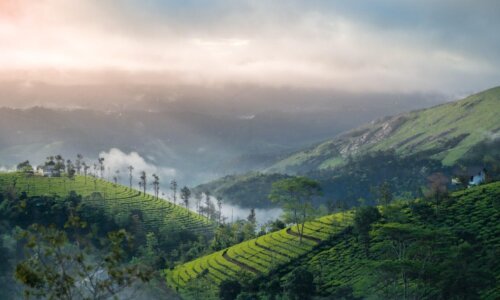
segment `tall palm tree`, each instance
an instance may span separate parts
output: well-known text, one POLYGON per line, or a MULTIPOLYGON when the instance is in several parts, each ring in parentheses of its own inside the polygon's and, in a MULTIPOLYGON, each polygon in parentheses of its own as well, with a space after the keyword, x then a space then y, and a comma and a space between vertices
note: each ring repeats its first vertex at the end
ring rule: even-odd
POLYGON ((141 185, 139 186, 142 186, 144 195, 146 194, 147 180, 146 172, 142 170, 140 178, 141 182, 140 180, 141 185))
POLYGON ((80 175, 83 164, 82 162, 83 158, 83 155, 81 154, 77 154, 77 158, 75 162, 75 166, 77 173, 78 174, 80 175))
POLYGON ((172 190, 173 196, 173 200, 174 204, 176 204, 177 190, 178 185, 175 179, 173 179, 170 184, 170 189, 172 190))
POLYGON ((221 223, 222 213, 222 197, 218 196, 220 197, 217 197, 218 214, 218 221, 219 225, 221 223))
POLYGON ((98 160, 98 162, 100 166, 100 172, 101 180, 104 176, 104 169, 105 171, 104 161, 105 159, 101 157, 99 157, 98 160))
POLYGON ((206 191, 205 194, 205 200, 206 210, 207 218, 211 218, 211 203, 210 196, 211 196, 209 191, 206 191))
POLYGON ((154 179, 152 184, 153 186, 156 199, 158 199, 159 193, 159 187, 160 183, 159 180, 159 176, 155 174, 152 175, 152 176, 154 179))
POLYGON ((98 166, 95 162, 93 165, 94 173, 93 172, 94 185, 94 189, 95 191, 97 190, 97 186, 98 170, 98 166))
POLYGON ((120 174, 120 170, 116 170, 115 172, 115 176, 113 178, 115 182, 115 187, 118 183, 118 179, 119 180, 121 179, 120 174))
POLYGON ((186 208, 187 209, 189 214, 189 201, 191 194, 191 193, 190 189, 186 186, 184 186, 181 190, 181 198, 183 201, 186 208))
POLYGON ((84 161, 82 164, 82 165, 84 173, 85 182, 85 186, 87 182, 87 175, 89 168, 90 170, 90 166, 88 166, 84 161))
POLYGON ((132 189, 133 173, 134 168, 131 164, 130 166, 127 167, 129 168, 127 168, 129 172, 129 185, 130 189, 132 189))

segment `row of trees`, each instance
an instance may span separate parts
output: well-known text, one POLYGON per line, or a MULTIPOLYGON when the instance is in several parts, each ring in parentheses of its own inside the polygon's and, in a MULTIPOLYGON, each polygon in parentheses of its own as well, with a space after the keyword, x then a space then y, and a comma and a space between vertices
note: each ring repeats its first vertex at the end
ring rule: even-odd
MULTIPOLYGON (((89 163, 85 161, 83 155, 78 154, 74 162, 70 159, 65 160, 62 155, 48 156, 43 166, 38 168, 49 169, 53 172, 45 175, 50 176, 66 176, 72 180, 76 174, 84 176, 86 185, 88 177, 92 178, 94 184, 94 188, 97 192, 97 183, 98 179, 111 181, 117 186, 121 179, 121 170, 116 170, 113 172, 110 168, 106 168, 105 157, 100 157, 93 163, 89 163)), ((183 206, 189 210, 193 205, 195 212, 221 224, 225 223, 227 218, 223 216, 222 211, 223 201, 221 197, 217 197, 212 202, 213 196, 207 191, 203 193, 199 192, 194 193, 186 186, 180 187, 177 181, 174 179, 169 182, 169 188, 172 202, 183 206)), ((161 192, 161 185, 160 176, 156 174, 148 175, 145 170, 138 173, 138 189, 145 195, 148 191, 148 187, 151 186, 155 198, 158 199, 166 194, 161 192)), ((33 168, 28 161, 17 164, 17 170, 26 174, 33 175, 33 168)), ((126 168, 129 189, 133 189, 134 178, 136 174, 134 166, 130 165, 126 168)))

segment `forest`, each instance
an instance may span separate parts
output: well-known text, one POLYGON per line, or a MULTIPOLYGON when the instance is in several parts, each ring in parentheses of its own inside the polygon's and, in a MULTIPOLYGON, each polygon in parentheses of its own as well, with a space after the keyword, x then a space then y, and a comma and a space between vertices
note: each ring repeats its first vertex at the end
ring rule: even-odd
MULTIPOLYGON (((363 299, 369 296, 378 299, 450 299, 490 298, 497 294, 498 265, 497 225, 500 214, 500 189, 494 167, 490 169, 484 183, 476 187, 467 186, 468 177, 451 188, 448 178, 441 172, 424 178, 420 197, 414 199, 402 198, 393 192, 391 183, 386 181, 366 192, 373 193, 369 201, 361 199, 354 205, 341 200, 321 204, 321 198, 329 186, 320 180, 298 176, 281 177, 272 182, 267 200, 285 210, 282 218, 257 225, 254 208, 245 220, 229 221, 220 214, 222 202, 212 204, 209 191, 200 195, 199 203, 190 207, 191 190, 185 187, 171 199, 162 199, 156 187, 160 178, 154 174, 150 179, 141 171, 136 190, 129 179, 130 187, 119 184, 116 177, 111 181, 106 181, 104 160, 99 159, 91 170, 79 155, 75 164, 57 155, 48 158, 40 173, 26 161, 19 163, 17 172, 0 174, 1 258, 1 291, 10 297, 74 299, 105 299, 116 296, 124 298, 129 297, 202 299, 320 299, 325 296, 340 299, 363 299)), ((385 154, 384 163, 391 164, 390 154, 385 154)), ((171 188, 177 193, 177 182, 171 181, 171 188)))

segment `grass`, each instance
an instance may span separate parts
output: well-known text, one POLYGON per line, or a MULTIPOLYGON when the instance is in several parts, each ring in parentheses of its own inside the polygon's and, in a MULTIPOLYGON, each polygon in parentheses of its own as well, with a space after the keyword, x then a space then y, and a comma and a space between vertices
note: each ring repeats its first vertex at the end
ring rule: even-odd
POLYGON ((268 172, 278 172, 331 169, 344 164, 346 159, 346 153, 353 154, 365 154, 373 151, 394 149, 398 153, 404 156, 416 154, 422 152, 432 152, 432 158, 438 159, 445 165, 451 165, 464 156, 472 147, 481 142, 490 139, 500 128, 498 116, 500 112, 500 86, 468 97, 459 101, 444 104, 430 108, 399 115, 357 129, 303 151, 298 152, 278 162, 269 168, 268 172), (383 131, 387 131, 391 128, 394 128, 386 134, 381 135, 383 131))
POLYGON ((488 137, 488 135, 500 127, 498 120, 499 109, 500 105, 500 88, 495 88, 459 101, 423 110, 410 113, 408 117, 409 121, 404 123, 396 132, 382 142, 377 144, 373 149, 378 150, 383 150, 394 146, 412 137, 418 136, 410 142, 404 144, 399 147, 398 152, 405 154, 409 154, 414 152, 430 150, 440 148, 443 143, 457 137, 467 134, 468 135, 455 146, 441 153, 437 156, 446 165, 450 165, 466 153, 474 145, 488 137))
POLYGON ((169 286, 176 289, 181 289, 202 274, 206 274, 207 278, 216 285, 227 279, 236 278, 245 274, 251 277, 262 276, 281 266, 289 263, 295 259, 309 252, 319 244, 337 234, 350 225, 352 214, 348 212, 326 216, 313 221, 307 222, 304 232, 305 238, 300 242, 299 237, 293 234, 298 232, 296 226, 291 227, 255 238, 214 253, 177 266, 171 270, 166 270, 166 278, 169 286))
MULTIPOLYGON (((440 208, 440 217, 427 220, 422 220, 420 216, 414 214, 409 207, 410 201, 397 204, 411 224, 426 226, 430 225, 449 230, 449 232, 461 232, 465 230, 474 234, 478 242, 486 248, 498 251, 500 244, 500 182, 480 186, 452 193, 452 200, 442 204, 440 208)), ((282 277, 298 266, 304 266, 315 275, 315 282, 321 295, 337 295, 342 289, 351 288, 361 281, 366 271, 366 260, 363 247, 358 242, 355 234, 347 232, 332 239, 320 247, 315 249, 281 270, 282 277)), ((495 299, 500 293, 500 288, 498 284, 494 288, 480 292, 482 299, 495 299)), ((500 283, 500 265, 497 259, 492 268, 495 272, 496 281, 500 283)))
POLYGON ((15 190, 26 192, 28 196, 55 195, 63 197, 68 195, 70 191, 74 191, 83 197, 84 201, 91 202, 90 205, 103 207, 106 214, 113 216, 117 219, 121 217, 128 218, 132 211, 141 211, 144 223, 147 228, 159 228, 172 222, 181 226, 179 229, 185 229, 197 232, 204 232, 213 228, 213 223, 206 218, 178 205, 176 205, 162 198, 157 199, 153 196, 148 194, 145 195, 140 191, 118 184, 99 179, 94 180, 93 177, 76 176, 72 179, 65 177, 58 177, 26 176, 21 173, 0 173, 0 188, 4 190, 15 188, 15 190), (96 192, 102 195, 104 200, 96 202, 90 198, 84 199, 96 192))
MULTIPOLYGON (((306 223, 305 234, 309 237, 299 244, 297 236, 287 233, 287 229, 267 234, 220 251, 177 266, 171 270, 166 270, 166 277, 168 285, 181 291, 186 285, 204 273, 209 281, 216 287, 225 279, 240 280, 245 276, 260 278, 260 282, 270 282, 278 276, 280 280, 298 266, 306 267, 313 275, 319 295, 340 298, 364 280, 367 262, 364 249, 351 229, 352 212, 345 215, 339 213, 314 220, 306 223), (319 239, 319 243, 310 238, 319 239)), ((409 223, 418 226, 429 226, 446 229, 450 232, 459 232, 466 230, 473 233, 478 242, 487 249, 499 249, 500 241, 500 181, 452 193, 451 200, 441 204, 439 210, 439 217, 413 211, 410 205, 423 200, 401 201, 390 206, 399 210, 409 223)), ((480 292, 481 298, 494 299, 500 292, 498 285, 480 292)), ((500 282, 500 266, 497 259, 491 269, 497 270, 495 274, 497 282, 500 282)), ((290 229, 296 231, 295 227, 290 229)))

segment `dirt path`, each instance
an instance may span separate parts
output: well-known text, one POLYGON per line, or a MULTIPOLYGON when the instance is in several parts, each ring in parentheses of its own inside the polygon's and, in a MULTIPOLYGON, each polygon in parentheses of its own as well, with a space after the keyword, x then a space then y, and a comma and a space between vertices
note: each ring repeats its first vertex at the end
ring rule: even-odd
MULTIPOLYGON (((319 244, 323 241, 321 239, 306 235, 302 235, 303 240, 304 239, 307 239, 315 242, 319 244)), ((300 234, 291 230, 291 228, 289 228, 286 230, 287 234, 289 234, 295 236, 300 237, 300 234)))
POLYGON ((223 258, 232 263, 237 265, 241 268, 247 270, 256 274, 260 274, 261 272, 254 268, 248 265, 230 257, 227 253, 227 251, 226 249, 223 253, 223 258))

